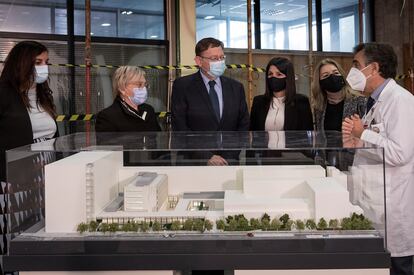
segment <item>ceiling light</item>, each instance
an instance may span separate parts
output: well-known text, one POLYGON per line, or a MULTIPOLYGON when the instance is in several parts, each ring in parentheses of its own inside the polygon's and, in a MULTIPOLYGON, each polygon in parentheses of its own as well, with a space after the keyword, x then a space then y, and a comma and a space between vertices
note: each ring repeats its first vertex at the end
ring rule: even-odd
POLYGON ((129 10, 127 10, 129 11, 125 10, 120 13, 123 15, 131 15, 133 12, 129 10))
POLYGON ((262 14, 269 16, 271 16, 283 14, 286 13, 282 10, 278 9, 263 9, 262 12, 262 14))
POLYGON ((204 19, 209 20, 215 18, 215 16, 209 15, 207 16, 205 16, 204 19))
POLYGON ((150 38, 158 38, 158 35, 151 35, 150 38))
POLYGON ((102 23, 101 26, 106 27, 111 26, 111 24, 109 23, 102 23))

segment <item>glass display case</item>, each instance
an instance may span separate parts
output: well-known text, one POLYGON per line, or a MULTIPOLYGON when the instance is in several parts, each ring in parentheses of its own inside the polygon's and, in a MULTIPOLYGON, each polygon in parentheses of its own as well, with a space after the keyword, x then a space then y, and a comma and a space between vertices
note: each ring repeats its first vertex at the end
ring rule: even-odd
POLYGON ((288 132, 177 132, 125 133, 79 133, 7 151, 7 186, 5 224, 8 253, 4 258, 4 270, 181 270, 204 269, 284 269, 388 268, 389 256, 386 250, 386 228, 383 149, 369 144, 350 144, 337 132, 292 131, 288 132))

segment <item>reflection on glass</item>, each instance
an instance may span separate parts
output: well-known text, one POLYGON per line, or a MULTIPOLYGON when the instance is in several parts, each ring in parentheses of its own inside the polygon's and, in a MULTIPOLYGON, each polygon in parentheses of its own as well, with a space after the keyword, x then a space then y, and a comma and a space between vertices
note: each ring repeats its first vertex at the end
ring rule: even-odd
POLYGON ((359 24, 358 23, 358 0, 336 1, 322 0, 322 26, 323 48, 324 51, 329 51, 352 52, 352 49, 358 39, 359 24))
POLYGON ((55 1, 41 4, 35 3, 31 4, 28 0, 26 4, 15 4, 14 1, 3 1, 0 5, 0 31, 11 32, 43 33, 46 34, 66 34, 66 17, 61 17, 62 13, 58 12, 53 19, 52 15, 55 11, 57 7, 62 8, 66 7, 66 1, 55 1))
MULTIPOLYGON (((196 1, 196 40, 198 41, 207 37, 213 37, 222 41, 225 47, 236 48, 247 48, 247 19, 246 15, 247 11, 247 1, 222 0, 220 1, 196 1)), ((254 24, 252 24, 252 37, 254 37, 254 24)), ((253 43, 252 47, 254 48, 254 38, 252 42, 253 43)), ((252 6, 252 18, 253 16, 253 4, 252 6)))
MULTIPOLYGON (((127 1, 116 1, 100 3, 92 2, 91 21, 91 36, 117 37, 151 39, 161 40, 165 38, 164 29, 164 5, 162 0, 144 1, 138 1, 131 0, 127 1)), ((75 3, 75 35, 84 35, 85 27, 85 22, 84 1, 77 0, 75 3)))

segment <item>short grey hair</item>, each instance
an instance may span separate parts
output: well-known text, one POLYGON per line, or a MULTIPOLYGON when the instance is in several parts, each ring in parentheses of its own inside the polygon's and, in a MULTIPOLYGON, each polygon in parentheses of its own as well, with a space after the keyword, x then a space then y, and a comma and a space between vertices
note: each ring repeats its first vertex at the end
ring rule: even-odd
POLYGON ((125 89, 127 85, 137 79, 140 79, 141 77, 145 77, 145 73, 141 68, 134 66, 120 66, 114 73, 112 83, 112 90, 114 97, 120 95, 120 91, 125 89))

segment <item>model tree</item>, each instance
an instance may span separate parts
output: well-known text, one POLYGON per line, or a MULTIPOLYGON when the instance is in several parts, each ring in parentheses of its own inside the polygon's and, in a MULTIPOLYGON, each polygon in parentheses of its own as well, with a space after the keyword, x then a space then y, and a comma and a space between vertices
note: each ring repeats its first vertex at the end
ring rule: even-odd
POLYGON ((225 230, 225 221, 221 219, 219 220, 217 220, 216 223, 216 228, 219 230, 225 230))
POLYGON ((160 231, 161 229, 161 224, 157 221, 155 221, 152 225, 152 230, 155 231, 160 231))
POLYGON ((149 230, 149 226, 147 222, 145 221, 144 220, 141 224, 140 228, 142 232, 147 232, 149 230))
POLYGON ((338 229, 339 225, 339 223, 338 219, 330 219, 329 222, 329 228, 334 229, 338 229))
POLYGON ((282 224, 279 219, 275 218, 273 219, 272 220, 270 226, 270 230, 274 230, 275 231, 280 230, 280 229, 282 225, 282 224))
POLYGON ((252 230, 256 230, 260 229, 260 221, 256 218, 251 218, 250 221, 250 226, 252 230))
POLYGON ((267 213, 264 213, 262 217, 261 216, 261 220, 262 224, 264 220, 266 220, 270 223, 271 218, 270 217, 267 213))
POLYGON ((188 219, 184 222, 183 226, 183 230, 190 231, 194 230, 193 229, 193 221, 192 219, 188 219))
POLYGON ((315 221, 312 219, 307 219, 305 224, 307 229, 311 230, 315 230, 317 227, 315 221))
POLYGON ((304 230, 305 228, 305 223, 301 220, 299 219, 295 221, 295 225, 297 230, 304 230))
POLYGON ((293 223, 290 220, 290 218, 288 214, 283 214, 285 215, 282 215, 279 219, 282 224, 281 226, 281 230, 291 230, 291 227, 293 223))
POLYGON ((132 223, 131 222, 127 222, 127 223, 122 224, 121 229, 122 231, 129 232, 134 232, 134 227, 132 223))
POLYGON ((99 228, 101 232, 105 233, 109 231, 109 224, 107 223, 101 223, 99 228))
POLYGON ((99 225, 100 224, 96 221, 90 221, 89 224, 89 232, 96 232, 99 225))
POLYGON ((270 229, 270 221, 267 219, 262 219, 261 222, 261 226, 262 230, 266 231, 270 229))
POLYGON ((180 221, 176 220, 178 221, 173 221, 171 225, 171 230, 176 231, 180 230, 181 229, 181 225, 180 221))
POLYGON ((117 223, 113 223, 109 224, 109 232, 115 233, 114 232, 118 231, 119 227, 119 224, 117 223))
POLYGON ((204 220, 203 220, 199 218, 197 219, 195 219, 193 225, 193 229, 191 230, 202 232, 204 232, 204 220))
POLYGON ((320 218, 319 222, 318 223, 317 227, 319 230, 323 230, 327 229, 328 225, 325 219, 324 218, 320 218))
POLYGON ((77 231, 82 234, 83 233, 87 231, 88 231, 89 226, 87 225, 89 224, 84 223, 80 223, 77 227, 77 231))
POLYGON ((241 231, 246 231, 250 230, 249 223, 247 219, 243 216, 242 216, 238 218, 238 227, 237 229, 241 231))
POLYGON ((229 224, 228 225, 228 230, 231 231, 236 231, 238 227, 238 223, 235 219, 231 219, 229 224))
POLYGON ((213 223, 209 220, 205 219, 204 222, 204 227, 207 231, 211 231, 213 227, 213 223))

